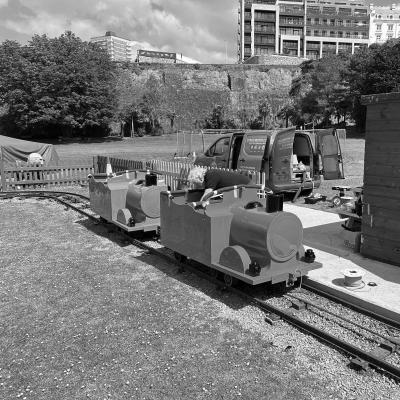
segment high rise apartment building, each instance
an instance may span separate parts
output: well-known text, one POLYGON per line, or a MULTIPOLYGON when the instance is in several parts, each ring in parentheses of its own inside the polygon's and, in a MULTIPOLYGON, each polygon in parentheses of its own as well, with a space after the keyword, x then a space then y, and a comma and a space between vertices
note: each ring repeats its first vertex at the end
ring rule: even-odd
POLYGON ((342 52, 354 53, 357 48, 368 46, 369 38, 369 8, 359 1, 321 0, 239 0, 238 58, 241 63, 253 55, 272 54, 280 54, 311 58, 319 58, 330 53, 336 54, 342 52))
POLYGON ((198 61, 184 56, 180 53, 163 52, 155 51, 148 49, 144 49, 140 43, 119 37, 113 31, 107 31, 104 36, 93 37, 89 40, 93 43, 96 43, 105 49, 110 56, 111 60, 116 61, 141 62, 150 63, 181 63, 198 64, 198 61))
POLYGON ((391 39, 398 38, 400 37, 400 5, 393 4, 390 6, 375 6, 370 3, 371 26, 370 24, 370 43, 377 43, 379 44, 391 39))
POLYGON ((111 60, 116 61, 134 61, 136 58, 136 50, 130 40, 118 37, 115 33, 111 31, 107 31, 104 36, 96 37, 91 38, 90 41, 99 45, 105 49, 110 56, 111 60))

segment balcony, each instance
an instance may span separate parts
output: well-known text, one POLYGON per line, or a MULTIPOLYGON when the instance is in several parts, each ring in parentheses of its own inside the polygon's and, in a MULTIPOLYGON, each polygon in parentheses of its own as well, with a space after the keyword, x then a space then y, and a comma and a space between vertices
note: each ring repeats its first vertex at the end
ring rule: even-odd
POLYGON ((301 20, 295 21, 292 20, 292 21, 285 19, 280 19, 279 24, 279 25, 288 26, 292 26, 303 27, 304 25, 304 21, 301 20))
POLYGON ((296 43, 289 43, 285 42, 284 41, 282 49, 283 48, 284 49, 293 49, 297 50, 298 48, 298 44, 296 43))
POLYGON ((269 28, 255 28, 254 31, 256 33, 264 33, 275 34, 275 28, 271 28, 273 27, 269 28))
POLYGON ((275 15, 276 14, 269 16, 266 15, 261 17, 255 17, 254 20, 256 22, 260 22, 269 21, 274 22, 276 20, 275 15))
POLYGON ((307 42, 307 49, 312 50, 319 50, 320 48, 320 44, 318 43, 311 43, 307 42))
POLYGON ((284 9, 280 9, 280 15, 287 15, 300 16, 304 16, 304 10, 298 10, 284 9))
POLYGON ((324 27, 328 29, 332 28, 344 30, 352 29, 356 29, 362 31, 367 31, 369 30, 369 26, 364 24, 355 23, 347 24, 340 24, 336 22, 335 24, 331 24, 326 22, 319 22, 315 21, 314 23, 307 21, 306 26, 308 27, 319 26, 324 27))

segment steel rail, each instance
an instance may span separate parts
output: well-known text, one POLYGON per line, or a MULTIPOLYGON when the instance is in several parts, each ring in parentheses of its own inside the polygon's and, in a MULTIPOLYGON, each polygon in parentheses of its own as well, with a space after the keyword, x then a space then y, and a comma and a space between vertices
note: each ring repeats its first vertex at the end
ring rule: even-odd
POLYGON ((336 337, 327 332, 322 330, 317 327, 302 320, 293 315, 293 312, 287 311, 265 303, 265 302, 259 299, 254 299, 257 305, 263 310, 277 315, 287 322, 299 329, 315 337, 321 341, 327 343, 336 348, 354 357, 365 361, 376 368, 384 371, 396 380, 400 380, 400 368, 397 367, 389 363, 378 357, 336 337))
MULTIPOLYGON (((377 369, 385 372, 397 381, 400 380, 400 369, 373 354, 342 340, 319 328, 300 319, 295 316, 293 311, 289 311, 267 304, 266 301, 250 295, 235 288, 229 287, 230 291, 248 299, 253 304, 265 312, 275 314, 287 322, 301 331, 311 335, 322 342, 330 345, 346 354, 362 360, 366 362, 377 369)), ((218 284, 222 283, 200 271, 196 268, 178 261, 170 256, 126 234, 129 238, 132 244, 172 263, 181 267, 187 268, 204 278, 214 283, 218 284)), ((71 208, 93 220, 100 222, 100 219, 67 202, 67 201, 60 199, 55 195, 50 192, 44 191, 39 192, 30 192, 32 198, 36 196, 32 193, 39 193, 37 197, 45 197, 53 199, 71 208)), ((52 192, 61 195, 70 195, 74 196, 77 194, 63 192, 52 192)), ((22 193, 18 192, 13 195, 17 198, 22 193)), ((86 196, 76 195, 80 198, 86 196)), ((119 232, 123 231, 119 228, 119 232)))
POLYGON ((63 195, 67 196, 68 195, 82 198, 83 199, 89 201, 89 197, 84 195, 72 192, 55 191, 39 190, 26 190, 22 191, 12 191, 0 192, 0 197, 18 197, 22 196, 27 197, 25 196, 33 197, 37 196, 44 197, 51 195, 58 196, 58 195, 62 196, 63 195))
POLYGON ((358 312, 365 315, 369 316, 394 328, 400 329, 400 323, 392 319, 385 317, 363 307, 352 303, 348 301, 338 297, 333 294, 323 290, 315 288, 303 282, 302 287, 321 296, 341 304, 358 312))
POLYGON ((357 323, 346 317, 329 310, 318 304, 313 301, 305 299, 301 296, 297 296, 291 293, 287 293, 285 296, 292 298, 300 301, 323 312, 331 315, 341 320, 353 325, 370 333, 390 342, 397 345, 397 341, 393 341, 393 337, 386 335, 381 334, 373 330, 363 326, 361 324, 357 323))

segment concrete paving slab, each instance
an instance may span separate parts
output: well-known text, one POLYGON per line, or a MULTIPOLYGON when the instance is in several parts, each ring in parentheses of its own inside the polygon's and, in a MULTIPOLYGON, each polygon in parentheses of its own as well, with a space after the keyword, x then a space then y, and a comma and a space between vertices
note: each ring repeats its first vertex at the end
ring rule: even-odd
POLYGON ((302 222, 304 229, 304 246, 313 248, 316 255, 316 260, 322 263, 322 268, 309 272, 306 280, 308 285, 324 290, 341 299, 352 302, 360 307, 394 321, 400 324, 400 267, 366 258, 355 252, 351 245, 349 236, 354 234, 343 229, 341 225, 344 221, 337 214, 298 206, 292 204, 284 203, 283 210, 296 214, 302 222), (362 281, 360 287, 349 287, 344 285, 346 279, 342 271, 353 270, 360 272, 362 276, 362 281))

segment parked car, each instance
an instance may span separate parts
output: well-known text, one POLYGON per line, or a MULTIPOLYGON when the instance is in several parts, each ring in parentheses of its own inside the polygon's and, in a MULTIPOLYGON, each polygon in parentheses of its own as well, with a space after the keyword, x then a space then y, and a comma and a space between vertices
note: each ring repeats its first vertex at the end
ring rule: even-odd
POLYGON ((297 191, 302 184, 302 191, 309 191, 320 186, 321 176, 326 180, 344 178, 344 174, 341 149, 338 137, 335 129, 299 130, 292 128, 265 130, 246 130, 225 134, 216 140, 204 153, 197 156, 195 160, 195 165, 208 166, 251 172, 264 172, 266 177, 265 183, 276 193, 283 192, 297 191))

